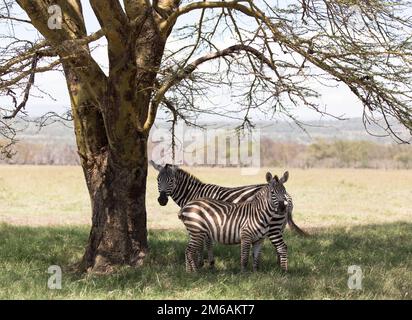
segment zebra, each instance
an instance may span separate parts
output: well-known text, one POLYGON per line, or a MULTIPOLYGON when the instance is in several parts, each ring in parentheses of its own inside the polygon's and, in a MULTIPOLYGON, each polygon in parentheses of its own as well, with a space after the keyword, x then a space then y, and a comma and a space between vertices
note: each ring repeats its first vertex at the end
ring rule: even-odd
MULTIPOLYGON (((263 188, 266 184, 260 184, 237 187, 229 188, 211 184, 206 184, 202 182, 196 177, 175 165, 167 164, 163 166, 157 164, 153 161, 150 161, 151 164, 159 173, 157 178, 159 195, 158 200, 159 204, 163 206, 167 205, 169 195, 179 207, 183 207, 188 201, 204 197, 230 202, 237 203, 251 200, 259 190, 263 188)), ((293 205, 292 198, 286 193, 288 201, 287 214, 287 222, 290 228, 302 236, 308 235, 295 224, 292 217, 293 205)), ((212 241, 206 237, 205 244, 208 254, 209 266, 214 267, 214 260, 212 248, 212 241)), ((272 233, 270 229, 268 236, 274 246, 275 238, 272 242, 272 233)))
POLYGON ((180 210, 179 215, 189 233, 189 242, 185 251, 186 270, 189 272, 198 270, 198 257, 205 239, 209 237, 213 241, 225 244, 241 244, 241 272, 246 271, 251 245, 253 249, 253 270, 256 271, 259 263, 260 247, 270 228, 272 229, 272 236, 279 259, 281 270, 288 271, 287 246, 283 239, 283 230, 286 222, 288 199, 284 184, 288 179, 289 173, 285 172, 281 179, 268 173, 266 175, 267 185, 259 190, 255 197, 250 201, 239 203, 231 203, 208 198, 202 198, 190 201, 180 210))

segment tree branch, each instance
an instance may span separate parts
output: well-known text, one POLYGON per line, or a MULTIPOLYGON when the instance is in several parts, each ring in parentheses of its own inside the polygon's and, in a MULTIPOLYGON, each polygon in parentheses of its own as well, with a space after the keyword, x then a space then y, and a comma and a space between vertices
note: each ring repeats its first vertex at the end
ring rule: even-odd
POLYGON ((165 20, 167 20, 169 16, 168 11, 163 8, 159 6, 159 0, 153 0, 153 4, 152 5, 155 12, 159 14, 159 16, 165 20))
POLYGON ((169 32, 171 27, 174 25, 179 16, 190 12, 194 10, 203 9, 224 8, 228 8, 235 9, 249 16, 255 16, 254 12, 249 8, 241 4, 243 2, 248 2, 244 0, 234 0, 232 1, 207 1, 191 3, 183 7, 178 8, 170 14, 166 21, 163 21, 160 26, 161 32, 165 33, 169 32))
POLYGON ((47 41, 57 53, 60 57, 61 61, 74 70, 84 82, 95 82, 102 85, 96 86, 89 86, 89 89, 94 97, 95 101, 99 101, 104 95, 104 89, 107 83, 107 79, 104 73, 91 55, 87 44, 89 40, 92 41, 97 39, 102 36, 103 31, 99 31, 87 37, 82 12, 80 0, 69 0, 60 3, 64 17, 61 29, 50 29, 48 26, 48 1, 42 0, 17 0, 18 4, 27 14, 30 18, 34 27, 45 37, 47 41))
MULTIPOLYGON (((124 54, 124 51, 127 46, 127 42, 130 30, 127 16, 123 10, 118 0, 109 0, 105 1, 97 0, 90 0, 91 6, 104 32, 108 42, 109 48, 109 57, 112 62, 119 56, 124 54)), ((132 2, 128 0, 128 10, 132 10, 134 15, 136 7, 130 8, 132 2)))
POLYGON ((22 80, 24 78, 32 74, 33 73, 41 73, 53 70, 54 68, 58 66, 62 63, 61 60, 56 60, 45 66, 39 67, 34 68, 36 69, 30 69, 20 73, 20 74, 12 79, 5 81, 0 82, 0 89, 6 89, 16 84, 22 80))
POLYGON ((28 82, 24 91, 24 96, 22 101, 14 110, 12 114, 8 116, 4 116, 3 119, 11 119, 13 118, 25 107, 29 97, 31 88, 34 83, 35 77, 36 72, 35 72, 38 60, 38 56, 36 55, 35 55, 32 62, 31 67, 31 71, 30 76, 28 82))
POLYGON ((2 15, 0 13, 0 19, 8 20, 13 21, 25 23, 31 24, 32 22, 30 20, 22 19, 14 17, 2 15))
POLYGON ((270 60, 265 57, 262 53, 255 49, 249 46, 243 45, 233 45, 223 50, 217 51, 203 56, 197 59, 182 69, 178 71, 168 79, 160 86, 152 100, 149 110, 147 119, 144 125, 143 130, 148 133, 150 129, 154 122, 159 104, 161 103, 166 93, 170 88, 189 76, 199 65, 205 62, 221 57, 226 56, 230 56, 241 51, 245 51, 250 53, 267 65, 273 70, 276 70, 276 66, 272 64, 270 60))
POLYGON ((144 13, 150 6, 150 1, 148 0, 123 0, 124 5, 126 13, 130 21, 132 21, 136 19, 144 13))

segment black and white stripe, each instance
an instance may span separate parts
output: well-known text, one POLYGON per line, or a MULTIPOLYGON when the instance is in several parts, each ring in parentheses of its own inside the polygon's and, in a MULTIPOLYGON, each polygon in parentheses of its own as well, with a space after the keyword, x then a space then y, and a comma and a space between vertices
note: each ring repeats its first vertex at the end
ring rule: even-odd
POLYGON ((201 182, 198 178, 174 165, 167 164, 163 167, 152 162, 151 163, 159 172, 157 179, 158 183, 159 196, 158 200, 161 205, 166 205, 168 200, 169 195, 180 208, 188 202, 192 200, 204 197, 221 200, 223 201, 236 203, 250 200, 255 196, 256 192, 264 186, 264 184, 251 185, 247 186, 235 187, 230 188, 212 184, 208 184, 201 182))
MULTIPOLYGON (((163 206, 167 204, 169 195, 174 200, 176 204, 182 207, 190 201, 195 199, 204 198, 210 198, 227 202, 240 203, 252 200, 255 196, 267 184, 260 184, 237 187, 229 188, 216 185, 203 183, 199 179, 187 172, 174 165, 167 164, 164 166, 158 165, 151 160, 152 166, 159 171, 157 179, 158 183, 159 196, 158 200, 159 204, 163 206)), ((288 204, 286 211, 286 215, 287 221, 291 229, 302 235, 307 234, 297 226, 292 219, 293 203, 291 196, 286 192, 286 197, 288 204)), ((208 252, 208 261, 212 267, 214 263, 212 247, 213 242, 209 239, 205 239, 205 246, 208 252)), ((269 227, 267 236, 275 247, 277 238, 273 235, 277 226, 269 227)))
POLYGON ((190 235, 190 239, 185 254, 187 271, 196 271, 199 266, 198 258, 206 239, 225 244, 241 244, 241 268, 243 272, 246 268, 251 245, 253 249, 253 270, 258 268, 261 244, 271 228, 272 236, 279 259, 280 266, 283 270, 287 271, 287 247, 283 240, 283 231, 286 220, 286 213, 288 202, 285 189, 283 183, 287 181, 288 172, 280 179, 276 175, 273 179, 271 174, 267 173, 268 184, 261 188, 252 200, 240 203, 233 203, 207 198, 203 198, 190 201, 180 210, 179 215, 190 235))

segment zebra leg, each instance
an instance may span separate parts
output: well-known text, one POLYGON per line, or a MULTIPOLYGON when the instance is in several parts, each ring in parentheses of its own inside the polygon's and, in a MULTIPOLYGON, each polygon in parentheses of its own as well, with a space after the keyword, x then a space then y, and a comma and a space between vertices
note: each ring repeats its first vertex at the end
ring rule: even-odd
POLYGON ((186 271, 189 272, 195 272, 198 270, 199 266, 199 254, 200 254, 203 247, 204 236, 202 235, 197 235, 195 236, 191 236, 187 247, 185 252, 186 262, 186 271))
POLYGON ((209 267, 212 268, 214 268, 215 263, 213 251, 213 243, 212 239, 208 236, 206 236, 205 241, 205 245, 207 250, 208 258, 209 267))
POLYGON ((197 264, 199 268, 202 268, 204 265, 204 246, 206 246, 206 242, 203 247, 203 245, 202 244, 202 248, 199 250, 197 258, 197 264))
POLYGON ((275 248, 276 249, 277 257, 277 261, 282 270, 287 271, 287 246, 284 241, 283 239, 283 235, 280 231, 279 229, 273 229, 269 232, 268 236, 271 242, 275 248))
POLYGON ((287 246, 283 240, 283 237, 280 233, 280 236, 276 239, 274 244, 276 248, 278 259, 278 264, 283 271, 287 271, 288 269, 287 247, 287 246))
POLYGON ((280 267, 280 257, 277 248, 277 244, 279 237, 279 232, 282 232, 282 234, 285 227, 285 224, 283 224, 280 229, 278 225, 271 225, 267 234, 267 236, 274 247, 276 251, 277 257, 277 263, 280 267))
POLYGON ((192 262, 190 260, 190 256, 189 254, 190 248, 188 244, 185 250, 185 264, 186 272, 190 272, 194 271, 192 269, 192 262))
POLYGON ((287 250, 287 246, 283 241, 279 244, 278 251, 278 255, 280 262, 280 266, 282 270, 287 271, 288 269, 288 263, 287 250))
POLYGON ((213 246, 213 243, 211 239, 207 234, 205 237, 204 244, 204 248, 201 249, 198 256, 198 267, 201 268, 204 266, 204 260, 203 249, 205 248, 207 251, 207 257, 209 264, 209 265, 212 269, 214 266, 213 246))
POLYGON ((186 272, 190 272, 194 271, 192 266, 193 266, 192 256, 191 251, 193 250, 191 246, 190 239, 189 242, 185 250, 185 262, 186 272))
POLYGON ((250 251, 250 247, 252 242, 249 236, 250 235, 242 235, 241 238, 241 272, 245 272, 247 268, 248 260, 250 251))
POLYGON ((252 244, 253 262, 253 271, 258 271, 260 261, 262 242, 263 244, 263 240, 260 240, 252 244))

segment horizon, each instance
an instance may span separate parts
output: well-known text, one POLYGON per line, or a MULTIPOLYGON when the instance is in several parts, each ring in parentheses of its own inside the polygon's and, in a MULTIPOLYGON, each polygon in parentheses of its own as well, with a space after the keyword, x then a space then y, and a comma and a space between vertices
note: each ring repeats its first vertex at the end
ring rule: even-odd
MULTIPOLYGON (((369 134, 364 128, 362 122, 362 118, 349 118, 344 120, 323 118, 319 120, 311 120, 305 121, 302 128, 290 119, 279 119, 275 121, 265 120, 260 120, 253 123, 252 132, 258 132, 265 138, 276 133, 276 138, 272 137, 270 139, 279 142, 291 142, 305 144, 309 144, 314 142, 318 139, 333 140, 344 140, 371 141, 380 144, 398 144, 389 136, 379 136, 383 131, 376 128, 375 135, 369 134)), ((18 133, 17 138, 22 142, 40 139, 46 139, 52 141, 62 140, 71 145, 75 143, 75 138, 72 121, 65 121, 61 120, 57 121, 51 120, 52 122, 40 127, 36 121, 39 118, 33 117, 28 117, 29 122, 19 119, 14 120, 19 124, 24 125, 26 128, 18 133)), ((205 130, 221 129, 234 130, 238 124, 234 121, 221 119, 217 121, 200 121, 196 123, 200 126, 204 126, 205 130)), ((169 122, 163 120, 157 119, 150 135, 150 141, 158 130, 166 130, 164 135, 169 131, 171 126, 169 122)), ((177 135, 194 128, 185 125, 180 122, 176 128, 177 135)), ((397 129, 405 136, 409 134, 407 130, 399 125, 397 129)), ((248 128, 243 131, 248 133, 248 128)))

